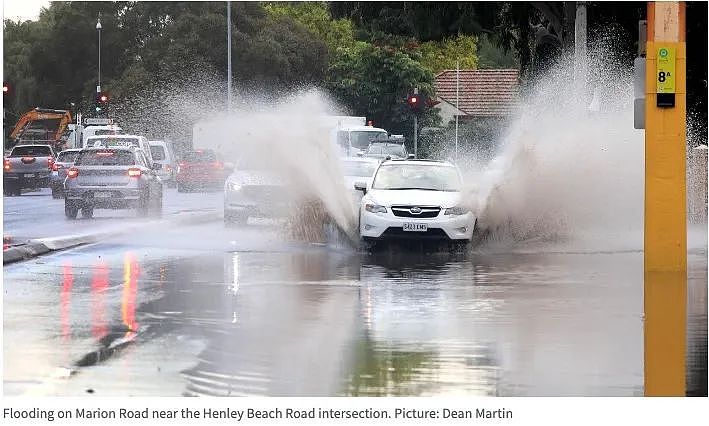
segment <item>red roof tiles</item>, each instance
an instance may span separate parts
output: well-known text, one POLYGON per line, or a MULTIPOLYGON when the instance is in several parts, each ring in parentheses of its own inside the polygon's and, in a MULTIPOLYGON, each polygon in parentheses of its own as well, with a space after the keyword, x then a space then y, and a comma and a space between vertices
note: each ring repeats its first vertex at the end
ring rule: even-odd
MULTIPOLYGON (((519 72, 515 69, 484 69, 480 70, 460 70, 459 79, 459 109, 467 115, 478 116, 506 116, 514 113, 518 105, 519 89, 519 72)), ((456 102, 456 70, 446 70, 436 75, 434 83, 436 90, 437 96, 455 106, 456 102)))

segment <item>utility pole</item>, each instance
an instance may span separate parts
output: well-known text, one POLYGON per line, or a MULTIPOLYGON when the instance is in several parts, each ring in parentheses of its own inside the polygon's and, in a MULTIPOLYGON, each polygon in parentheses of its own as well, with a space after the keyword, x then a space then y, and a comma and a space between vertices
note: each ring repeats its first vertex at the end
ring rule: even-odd
POLYGON ((581 100, 580 104, 584 106, 584 108, 588 105, 587 100, 587 92, 586 88, 588 75, 587 72, 587 19, 586 2, 580 1, 576 3, 576 13, 574 37, 574 78, 576 94, 581 100))
POLYGON ((668 1, 664 2, 648 2, 645 101, 645 210, 644 237, 644 391, 646 396, 686 396, 686 384, 687 246, 686 210, 686 71, 685 2, 668 1))
MULTIPOLYGON (((417 114, 415 111, 414 116, 414 145, 414 157, 418 159, 417 146, 417 137, 418 125, 417 114)), ((414 88, 414 95, 418 95, 418 88, 414 88)))
POLYGON ((101 34, 102 26, 100 20, 100 12, 99 15, 96 26, 96 29, 98 33, 98 83, 96 91, 98 93, 102 92, 101 91, 101 34))
POLYGON ((231 113, 232 107, 232 73, 231 42, 231 2, 227 0, 227 60, 228 64, 227 77, 227 109, 229 113, 231 113))
POLYGON ((455 155, 454 157, 457 164, 458 158, 458 136, 459 114, 459 70, 460 72, 459 64, 459 60, 456 63, 456 103, 455 126, 455 155))

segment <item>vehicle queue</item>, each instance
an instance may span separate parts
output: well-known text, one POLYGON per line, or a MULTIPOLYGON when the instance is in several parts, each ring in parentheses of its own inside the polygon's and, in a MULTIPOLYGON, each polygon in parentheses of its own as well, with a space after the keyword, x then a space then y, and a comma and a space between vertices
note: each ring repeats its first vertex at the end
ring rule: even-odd
MULTIPOLYGON (((49 187, 53 198, 64 198, 66 218, 70 220, 76 219, 80 211, 84 218, 93 218, 94 209, 134 209, 139 216, 161 215, 164 187, 176 187, 179 193, 224 189, 224 224, 246 225, 251 217, 280 217, 287 211, 288 180, 266 162, 240 161, 236 164, 225 161, 215 150, 197 148, 183 153, 178 157, 170 143, 160 140, 148 140, 145 136, 126 134, 118 125, 107 126, 87 126, 81 148, 69 148, 57 153, 48 144, 45 149, 41 144, 19 144, 6 156, 4 164, 4 192, 6 196, 20 195, 25 188, 49 187), (38 165, 43 170, 30 173, 14 169, 38 165)), ((471 240, 477 222, 473 212, 466 204, 462 178, 457 166, 447 162, 415 159, 405 148, 403 137, 398 135, 383 136, 380 132, 370 132, 371 138, 365 147, 360 139, 354 156, 350 149, 342 150, 339 165, 345 186, 356 206, 359 236, 367 247, 381 240, 398 239, 441 240, 464 245, 471 240)))

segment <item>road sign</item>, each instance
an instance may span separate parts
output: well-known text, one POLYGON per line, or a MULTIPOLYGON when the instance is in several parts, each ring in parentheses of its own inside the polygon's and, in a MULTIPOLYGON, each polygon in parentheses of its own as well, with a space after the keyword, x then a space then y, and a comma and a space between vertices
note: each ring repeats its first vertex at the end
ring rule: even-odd
POLYGON ((675 47, 663 46, 659 46, 657 56, 656 76, 657 80, 657 93, 675 93, 675 60, 676 54, 675 47))
POLYGON ((83 121, 85 125, 110 125, 114 124, 113 119, 109 118, 87 118, 83 121))

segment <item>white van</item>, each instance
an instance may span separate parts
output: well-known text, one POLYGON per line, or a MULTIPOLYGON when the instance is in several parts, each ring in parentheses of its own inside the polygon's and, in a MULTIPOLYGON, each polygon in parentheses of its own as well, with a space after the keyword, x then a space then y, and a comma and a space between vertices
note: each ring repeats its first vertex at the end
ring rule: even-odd
POLYGON ((148 140, 143 136, 122 134, 118 135, 108 134, 110 135, 92 136, 87 138, 84 147, 103 147, 126 146, 134 146, 142 150, 151 164, 155 163, 155 162, 151 154, 150 146, 148 140))
POLYGON ((176 156, 172 148, 172 144, 165 141, 155 140, 149 141, 151 154, 153 161, 161 164, 162 168, 158 170, 158 174, 164 182, 167 182, 170 187, 176 186, 177 161, 176 156))
POLYGON ((113 135, 117 135, 124 134, 123 129, 116 125, 90 125, 84 127, 82 131, 82 146, 85 147, 88 145, 86 143, 88 138, 94 136, 113 135))

